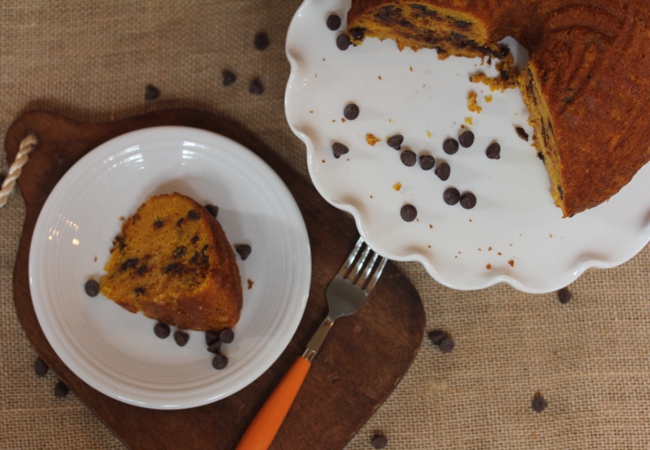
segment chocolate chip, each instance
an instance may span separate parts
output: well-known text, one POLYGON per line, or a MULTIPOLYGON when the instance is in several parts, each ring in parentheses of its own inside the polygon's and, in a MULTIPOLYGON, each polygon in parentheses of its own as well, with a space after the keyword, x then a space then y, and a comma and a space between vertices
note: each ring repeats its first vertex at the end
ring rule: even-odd
POLYGON ((409 204, 405 205, 401 208, 400 213, 402 219, 407 222, 412 222, 417 216, 417 209, 412 205, 409 204))
POLYGON ((430 170, 434 167, 435 163, 435 160, 433 156, 429 155, 422 155, 420 158, 420 167, 424 170, 430 170))
POLYGON ((221 370, 225 368, 228 364, 228 358, 225 356, 220 354, 216 354, 212 361, 212 366, 217 370, 221 370))
POLYGON ((182 347, 186 345, 190 338, 189 334, 182 331, 176 331, 173 336, 174 336, 174 339, 177 344, 177 345, 182 347))
POLYGON ((183 224, 184 220, 184 218, 180 218, 177 222, 176 225, 179 227, 183 224))
POLYGON ((250 93, 255 95, 259 95, 263 94, 264 90, 264 88, 261 82, 258 78, 256 78, 250 83, 249 90, 250 93))
POLYGON ((359 108, 356 104, 352 103, 350 103, 345 106, 343 114, 346 119, 349 120, 354 120, 358 117, 359 113, 359 108))
POLYGON ((444 191, 443 195, 443 199, 447 205, 453 205, 457 204, 460 200, 460 195, 459 191, 455 188, 449 188, 444 191))
POLYGON ((572 294, 566 286, 558 291, 557 292, 558 299, 561 304, 567 304, 571 300, 573 296, 572 294))
POLYGON ((157 229, 161 228, 164 224, 164 222, 162 220, 158 219, 154 221, 153 225, 155 229, 157 229))
POLYGON ((157 337, 161 339, 163 339, 167 338, 170 334, 170 326, 166 323, 162 322, 158 322, 154 327, 154 332, 157 337))
POLYGON ((526 132, 522 127, 515 127, 515 129, 517 133, 520 138, 528 142, 529 136, 526 132))
POLYGON ((341 25, 341 18, 336 14, 332 14, 328 16, 326 23, 328 29, 334 31, 339 29, 341 25))
POLYGON ((224 70, 222 73, 223 81, 223 86, 228 86, 236 82, 236 76, 232 71, 228 70, 224 70))
POLYGON ((449 180, 448 179, 450 175, 450 167, 448 163, 441 163, 435 170, 435 174, 443 181, 449 180))
POLYGON ((403 135, 400 134, 389 137, 387 140, 387 145, 392 148, 396 150, 400 150, 404 139, 403 135))
POLYGON ((473 133, 469 130, 464 132, 459 136, 458 140, 461 146, 462 146, 466 148, 470 147, 473 143, 475 138, 473 133))
POLYGON ((435 330, 428 333, 428 337, 434 346, 435 345, 439 345, 441 341, 445 338, 446 334, 444 331, 440 330, 435 330))
POLYGON ((477 200, 474 194, 468 192, 468 193, 463 194, 460 199, 461 206, 466 209, 471 209, 475 207, 477 202, 477 200))
POLYGON ((198 235, 194 235, 190 240, 192 244, 196 244, 197 243, 199 239, 198 235))
POLYGON ((337 142, 332 145, 332 148, 334 156, 334 157, 338 159, 341 155, 346 154, 349 152, 349 148, 343 144, 337 142))
POLYGON ((148 268, 146 264, 142 264, 138 269, 137 271, 137 275, 142 276, 146 273, 148 268))
POLYGON ((496 160, 500 159, 500 146, 497 142, 490 144, 486 150, 486 154, 487 158, 496 160))
POLYGON ((34 363, 34 370, 36 375, 40 377, 44 377, 47 373, 49 369, 48 365, 39 356, 34 363))
POLYGON ((545 157, 542 152, 538 152, 537 155, 537 156, 541 161, 545 163, 545 157))
POLYGON ((383 449, 387 447, 388 441, 387 437, 383 435, 374 435, 372 444, 374 449, 383 449))
POLYGON ((205 332, 205 340, 207 345, 209 346, 218 341, 219 341, 219 332, 209 330, 205 332))
POLYGON ((257 49, 261 51, 265 50, 269 45, 270 43, 268 36, 264 33, 259 33, 255 36, 254 40, 254 44, 257 49))
POLYGON ((179 264, 175 262, 166 266, 163 272, 166 273, 168 273, 174 271, 179 265, 179 264))
POLYGON ((219 209, 217 206, 209 204, 205 205, 205 207, 208 212, 216 218, 218 214, 219 210, 219 209))
POLYGON ((175 248, 172 255, 174 259, 177 259, 182 257, 187 254, 187 248, 184 246, 179 246, 175 248))
POLYGON ((146 85, 145 94, 145 100, 155 100, 160 97, 161 92, 158 88, 151 84, 146 85))
POLYGON ((138 264, 139 260, 138 258, 130 258, 132 259, 128 259, 122 264, 121 269, 123 270, 127 270, 128 268, 132 268, 136 266, 138 264))
POLYGON ((532 400, 531 405, 532 408, 535 412, 540 413, 546 409, 548 405, 546 401, 538 391, 534 396, 532 400))
POLYGON ((356 27, 352 29, 351 28, 350 33, 355 40, 362 40, 364 37, 366 29, 361 27, 356 27))
POLYGON ((402 152, 401 151, 400 158, 403 164, 409 167, 411 167, 415 165, 417 161, 417 158, 414 152, 410 150, 406 150, 402 152))
POLYGON ((146 293, 146 289, 143 287, 139 287, 134 289, 134 293, 138 296, 142 295, 146 293))
POLYGON ((336 44, 338 48, 342 51, 344 51, 348 49, 350 45, 350 40, 348 36, 344 33, 338 36, 336 40, 336 44))
POLYGON ((214 353, 216 354, 220 354, 220 351, 222 342, 219 340, 218 340, 214 342, 207 348, 208 352, 214 353))
POLYGON ((455 139, 449 138, 443 142, 443 151, 447 154, 451 155, 456 153, 458 151, 459 147, 459 143, 455 139))
POLYGON ((99 294, 100 288, 98 282, 94 280, 90 279, 85 283, 84 288, 85 291, 87 295, 91 297, 95 297, 99 294))
POLYGON ((233 330, 229 328, 226 328, 220 332, 220 341, 226 344, 233 342, 235 336, 233 330))
POLYGON ((250 245, 246 244, 236 244, 235 247, 236 252, 239 254, 242 260, 246 260, 249 256, 250 255, 252 250, 250 245))
POLYGON ((200 218, 200 214, 195 210, 190 210, 188 213, 188 218, 192 220, 197 220, 200 218))
POLYGON ((65 397, 69 394, 70 390, 68 386, 64 383, 64 382, 60 381, 56 384, 54 391, 54 393, 56 397, 61 398, 65 397))
POLYGON ((439 347, 442 353, 449 353, 454 350, 455 344, 454 340, 450 337, 446 337, 439 343, 439 347))

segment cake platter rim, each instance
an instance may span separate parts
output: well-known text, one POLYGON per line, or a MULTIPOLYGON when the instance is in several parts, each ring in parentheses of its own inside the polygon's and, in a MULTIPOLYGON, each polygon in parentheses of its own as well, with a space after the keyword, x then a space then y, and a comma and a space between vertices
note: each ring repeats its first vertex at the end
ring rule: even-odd
MULTIPOLYGON (((363 64, 388 71, 386 66, 408 53, 419 55, 429 52, 435 55, 435 51, 424 49, 416 53, 407 48, 400 52, 395 49, 393 54, 379 53, 379 46, 385 49, 388 44, 396 47, 394 42, 388 40, 378 43, 377 39, 367 38, 363 45, 341 52, 335 48, 335 38, 345 27, 350 0, 331 0, 319 3, 312 0, 304 0, 291 21, 287 35, 285 50, 291 69, 285 91, 285 112, 290 129, 305 144, 309 174, 318 192, 332 205, 352 215, 361 236, 377 252, 393 260, 420 263, 431 277, 441 284, 456 290, 477 290, 504 283, 526 293, 545 293, 557 290, 575 281, 589 268, 611 268, 622 264, 632 258, 645 247, 650 239, 650 205, 642 202, 640 213, 631 214, 631 207, 621 206, 627 196, 630 204, 639 203, 639 195, 631 191, 639 187, 650 187, 650 170, 647 165, 639 171, 632 181, 608 202, 571 218, 561 219, 561 210, 553 205, 549 195, 544 208, 554 216, 553 223, 560 223, 559 219, 583 228, 588 234, 590 222, 598 227, 602 245, 596 245, 597 240, 567 239, 563 246, 575 248, 570 252, 560 251, 555 259, 541 239, 527 250, 527 257, 532 257, 531 247, 545 255, 550 264, 559 261, 562 266, 560 272, 520 277, 514 264, 520 260, 518 256, 510 260, 513 271, 502 263, 500 269, 486 275, 485 259, 474 258, 482 264, 475 264, 472 273, 465 277, 448 277, 443 266, 424 246, 417 247, 409 242, 399 249, 387 242, 396 235, 381 228, 376 214, 371 220, 368 210, 373 208, 367 194, 362 201, 359 194, 354 192, 359 183, 350 183, 346 192, 326 179, 327 163, 338 163, 328 148, 337 139, 323 130, 346 126, 340 123, 341 113, 333 113, 329 103, 337 94, 330 92, 325 102, 305 102, 306 95, 317 99, 316 89, 309 87, 321 83, 321 91, 327 91, 328 73, 341 92, 346 90, 345 84, 353 77, 363 76, 363 64), (330 13, 337 13, 342 19, 341 29, 333 32, 326 29, 325 20, 330 13), (370 55, 385 57, 384 66, 375 65, 366 58, 370 55), (338 56, 353 53, 360 63, 355 67, 354 57, 343 61, 338 56), (331 114, 324 120, 314 119, 321 109, 331 114), (607 217, 619 214, 623 210, 628 219, 607 217), (629 233, 630 239, 620 238, 629 233)), ((357 99, 370 101, 368 91, 361 88, 357 99)), ((532 136, 532 128, 526 123, 521 124, 532 136)), ((369 170, 359 172, 360 178, 369 176, 369 170)), ((351 139, 352 133, 340 132, 341 136, 351 139)), ((368 76, 364 84, 369 85, 374 82, 368 76)), ((550 180, 541 182, 549 185, 544 187, 550 192, 550 180)), ((339 185, 346 183, 339 177, 336 181, 339 185)), ((419 68, 413 65, 410 72, 417 72, 419 68)), ((377 102, 373 111, 377 120, 377 102)), ((378 71, 372 74, 375 84, 378 71)), ((524 233, 536 227, 523 228, 524 233)), ((394 223, 397 229, 405 224, 394 223)), ((510 38, 509 44, 519 45, 510 38)), ((552 240, 554 233, 546 232, 552 240)), ((391 119, 384 114, 381 120, 391 119)), ((400 216, 395 208, 393 216, 400 216)), ((362 136, 357 126, 357 137, 362 136)), ((486 251, 487 245, 477 250, 486 251)), ((567 225, 558 225, 561 231, 567 225)), ((346 99, 352 102, 353 94, 346 99)), ((460 58, 450 57, 447 61, 460 58)), ((580 232, 570 230, 574 235, 580 232)))

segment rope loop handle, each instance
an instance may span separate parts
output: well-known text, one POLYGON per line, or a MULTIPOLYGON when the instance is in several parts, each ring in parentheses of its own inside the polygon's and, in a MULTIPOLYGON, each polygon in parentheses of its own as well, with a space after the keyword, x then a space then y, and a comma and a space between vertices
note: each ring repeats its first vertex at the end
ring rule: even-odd
POLYGON ((7 176, 2 184, 2 188, 0 190, 0 209, 4 206, 13 190, 17 180, 21 174, 23 166, 27 163, 29 153, 35 148, 38 143, 38 139, 35 133, 30 133, 21 141, 19 150, 14 161, 11 165, 7 176))

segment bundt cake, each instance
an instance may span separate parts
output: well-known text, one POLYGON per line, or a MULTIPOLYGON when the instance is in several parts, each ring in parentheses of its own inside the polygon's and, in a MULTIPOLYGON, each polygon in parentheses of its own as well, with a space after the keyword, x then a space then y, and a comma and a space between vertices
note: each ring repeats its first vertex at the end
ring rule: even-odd
POLYGON ((566 218, 606 201, 621 189, 650 158, 650 3, 646 0, 529 0, 525 1, 471 0, 423 0, 417 1, 377 0, 353 0, 348 15, 348 33, 353 44, 358 45, 366 37, 395 39, 399 48, 435 48, 443 58, 449 55, 492 57, 501 59, 498 68, 503 78, 510 78, 513 71, 507 50, 496 43, 507 36, 512 36, 529 51, 530 60, 517 79, 535 131, 535 144, 542 155, 552 182, 552 196, 566 218))
POLYGON ((233 327, 239 319, 242 306, 242 293, 241 280, 234 253, 219 223, 205 208, 190 198, 177 193, 152 196, 136 210, 134 215, 123 222, 120 233, 115 238, 110 258, 104 269, 106 273, 100 280, 100 290, 103 295, 133 313, 140 311, 147 317, 187 329, 216 331, 233 327))

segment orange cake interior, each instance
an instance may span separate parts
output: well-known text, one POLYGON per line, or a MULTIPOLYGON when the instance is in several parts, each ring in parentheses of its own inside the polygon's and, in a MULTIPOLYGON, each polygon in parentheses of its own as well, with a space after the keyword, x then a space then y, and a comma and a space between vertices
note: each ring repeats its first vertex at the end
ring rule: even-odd
POLYGON ((124 221, 120 232, 114 240, 110 258, 105 267, 106 274, 101 278, 100 288, 103 295, 133 313, 141 311, 145 316, 183 328, 198 330, 220 330, 233 327, 238 321, 242 305, 242 287, 234 252, 218 222, 204 207, 188 197, 177 193, 153 196, 139 207, 136 213, 124 221))

